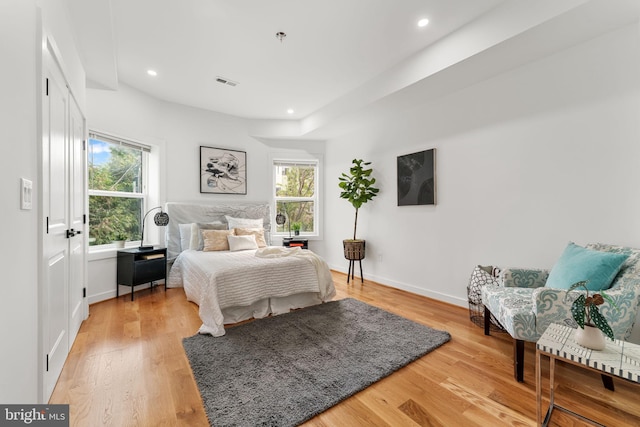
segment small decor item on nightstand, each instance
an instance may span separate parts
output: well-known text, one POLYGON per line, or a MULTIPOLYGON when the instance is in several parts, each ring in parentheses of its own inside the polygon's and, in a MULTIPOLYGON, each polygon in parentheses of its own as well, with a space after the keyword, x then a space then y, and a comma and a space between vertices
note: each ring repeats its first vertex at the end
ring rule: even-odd
POLYGON ((113 242, 115 245, 115 247, 120 249, 125 247, 125 243, 128 238, 127 234, 123 232, 118 232, 115 237, 113 242))
POLYGON ((163 207, 159 206, 151 209, 144 215, 142 222, 141 247, 140 245, 139 250, 152 250, 154 245, 150 245, 144 246, 144 235, 145 221, 148 214, 154 210, 160 209, 161 211, 154 215, 154 223, 158 226, 166 226, 169 222, 169 217, 167 213, 162 211, 162 208, 163 207))
POLYGON ((291 224, 291 228, 294 232, 294 235, 299 237, 302 224, 299 222, 294 222, 292 223, 291 224))
POLYGON ((603 290, 590 296, 589 291, 586 285, 588 281, 581 281, 572 285, 565 296, 565 301, 568 294, 577 288, 581 287, 586 290, 586 294, 580 294, 574 301, 571 307, 572 316, 579 327, 576 332, 575 337, 577 343, 587 348, 595 350, 600 350, 604 349, 606 345, 604 335, 613 340, 615 339, 613 331, 605 318, 599 311, 598 306, 603 304, 607 300, 612 306, 616 307, 615 303, 603 290))

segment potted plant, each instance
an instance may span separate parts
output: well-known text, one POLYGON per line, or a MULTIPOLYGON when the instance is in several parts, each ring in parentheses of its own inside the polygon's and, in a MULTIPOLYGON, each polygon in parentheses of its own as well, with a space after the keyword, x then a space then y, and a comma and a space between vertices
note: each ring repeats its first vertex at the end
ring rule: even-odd
POLYGON ((371 176, 373 169, 368 167, 372 162, 365 162, 360 159, 354 159, 348 173, 342 173, 339 179, 339 186, 341 189, 340 197, 349 201, 355 209, 355 215, 353 239, 347 239, 343 240, 344 254, 346 259, 351 261, 364 259, 365 255, 365 241, 357 238, 357 230, 358 212, 361 207, 376 196, 380 189, 374 187, 376 180, 371 176))
POLYGON ((302 225, 300 222, 292 222, 291 224, 291 228, 294 232, 294 235, 298 236, 300 233, 300 232, 302 225))
POLYGON ((117 232, 115 236, 114 241, 116 248, 124 248, 126 240, 128 239, 128 234, 124 232, 117 232))
POLYGON ((598 306, 603 304, 605 300, 615 307, 615 302, 603 291, 589 295, 589 290, 586 286, 587 281, 581 281, 572 285, 567 292, 567 296, 572 291, 581 287, 586 290, 586 294, 580 294, 573 302, 571 308, 572 317, 579 326, 575 336, 576 342, 582 346, 596 350, 601 350, 605 348, 605 342, 604 335, 614 341, 614 334, 610 326, 605 318, 600 312, 598 306))

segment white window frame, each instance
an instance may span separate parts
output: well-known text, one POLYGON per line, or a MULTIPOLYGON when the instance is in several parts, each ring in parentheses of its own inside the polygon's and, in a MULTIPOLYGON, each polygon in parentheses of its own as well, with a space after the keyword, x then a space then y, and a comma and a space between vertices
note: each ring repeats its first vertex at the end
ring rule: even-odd
POLYGON ((289 237, 289 231, 277 231, 277 225, 274 218, 277 214, 277 203, 280 201, 290 201, 294 202, 311 201, 314 203, 314 232, 300 232, 299 237, 308 238, 313 240, 322 238, 322 190, 321 186, 322 178, 322 156, 315 154, 303 153, 283 155, 281 154, 272 154, 270 163, 272 171, 272 218, 271 222, 272 226, 271 235, 277 237, 289 237), (277 168, 278 165, 288 165, 315 166, 314 191, 314 197, 284 197, 276 196, 277 168))
MULTIPOLYGON (((140 192, 129 192, 88 189, 88 196, 122 197, 123 198, 135 198, 142 199, 142 206, 141 219, 143 218, 148 206, 149 196, 148 192, 149 168, 149 155, 151 152, 151 146, 126 138, 109 134, 101 131, 89 130, 89 139, 94 139, 142 151, 142 188, 140 192)), ((109 244, 95 245, 89 246, 90 251, 97 251, 107 249, 115 248, 115 244, 111 243, 109 244)), ((135 241, 127 241, 126 247, 133 247, 140 246, 141 242, 137 240, 135 241)), ((89 178, 86 182, 89 183, 89 178)))

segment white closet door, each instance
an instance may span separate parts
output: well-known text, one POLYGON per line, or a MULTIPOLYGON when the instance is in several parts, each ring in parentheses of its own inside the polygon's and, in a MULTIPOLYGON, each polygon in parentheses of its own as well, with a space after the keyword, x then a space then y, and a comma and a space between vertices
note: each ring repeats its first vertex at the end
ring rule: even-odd
POLYGON ((44 363, 42 387, 42 402, 48 402, 82 322, 87 317, 88 311, 84 289, 86 285, 86 167, 85 120, 69 89, 53 47, 49 44, 43 54, 42 177, 42 214, 45 225, 42 240, 42 284, 40 290, 40 324, 44 363))

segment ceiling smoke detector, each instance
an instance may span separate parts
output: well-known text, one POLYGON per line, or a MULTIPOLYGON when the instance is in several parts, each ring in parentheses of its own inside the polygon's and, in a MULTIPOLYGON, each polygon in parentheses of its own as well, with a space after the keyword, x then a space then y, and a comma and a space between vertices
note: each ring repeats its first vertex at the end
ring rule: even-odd
POLYGON ((281 43, 285 37, 286 39, 286 33, 280 31, 276 33, 276 38, 278 38, 281 43))
POLYGON ((216 82, 234 87, 238 85, 239 83, 220 76, 216 76, 216 82))

